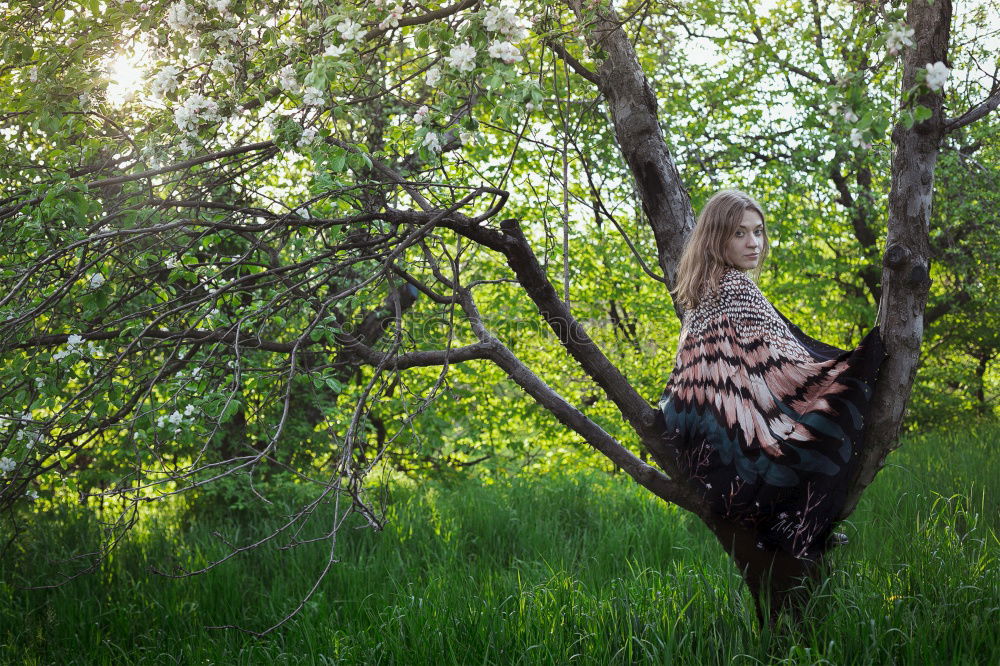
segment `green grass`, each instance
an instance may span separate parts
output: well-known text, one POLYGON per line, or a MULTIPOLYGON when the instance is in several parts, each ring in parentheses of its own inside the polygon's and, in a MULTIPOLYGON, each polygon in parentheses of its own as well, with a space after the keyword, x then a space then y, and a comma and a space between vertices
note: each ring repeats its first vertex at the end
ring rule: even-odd
MULTIPOLYGON (((873 485, 845 529, 852 541, 834 556, 831 578, 813 597, 806 621, 795 629, 783 624, 775 633, 759 631, 739 576, 709 533, 692 517, 660 502, 622 476, 588 471, 484 485, 475 482, 396 489, 386 531, 344 530, 337 552, 339 560, 301 615, 266 639, 204 627, 232 623, 261 630, 295 606, 320 569, 325 554, 320 546, 281 552, 269 547, 196 578, 173 580, 148 573, 149 566, 194 565, 223 550, 204 523, 179 531, 145 524, 98 571, 51 590, 21 590, 25 578, 38 579, 66 547, 85 542, 96 526, 73 513, 54 513, 36 524, 30 538, 0 564, 0 659, 8 663, 456 664, 717 664, 1000 664, 1000 593, 997 425, 979 425, 963 432, 941 432, 910 438, 873 485)), ((253 524, 224 526, 231 538, 249 538, 253 524)))

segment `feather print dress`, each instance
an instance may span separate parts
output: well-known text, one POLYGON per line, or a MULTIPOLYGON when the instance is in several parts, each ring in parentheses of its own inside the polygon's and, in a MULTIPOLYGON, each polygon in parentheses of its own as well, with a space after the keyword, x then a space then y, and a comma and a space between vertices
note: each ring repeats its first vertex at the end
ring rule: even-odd
POLYGON ((846 488, 860 446, 864 417, 885 348, 875 327, 855 350, 847 351, 813 340, 776 311, 747 274, 731 268, 722 276, 717 294, 704 300, 684 316, 675 366, 659 404, 666 423, 666 431, 691 482, 703 490, 714 514, 752 529, 757 536, 757 548, 784 551, 798 558, 813 558, 825 549, 831 528, 845 500, 846 488))

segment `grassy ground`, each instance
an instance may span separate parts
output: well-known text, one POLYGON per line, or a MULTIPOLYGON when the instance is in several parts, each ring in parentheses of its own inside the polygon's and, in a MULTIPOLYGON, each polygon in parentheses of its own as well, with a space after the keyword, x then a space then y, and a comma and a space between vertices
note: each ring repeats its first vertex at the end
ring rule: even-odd
MULTIPOLYGON (((710 534, 696 520, 660 502, 622 477, 589 472, 485 486, 473 482, 396 491, 389 524, 383 534, 349 530, 339 546, 339 561, 297 620, 263 640, 231 630, 205 630, 206 625, 235 623, 261 629, 291 609, 311 584, 324 556, 320 548, 281 552, 269 548, 194 579, 174 580, 148 574, 149 565, 196 564, 220 549, 204 523, 185 531, 147 526, 116 551, 99 573, 74 580, 59 589, 27 591, 18 586, 68 546, 84 541, 93 526, 78 518, 67 521, 55 516, 37 525, 36 536, 0 563, 0 659, 8 663, 459 664, 637 663, 718 664, 1000 664, 1000 582, 998 425, 910 438, 880 476, 845 529, 852 541, 834 557, 832 576, 814 596, 806 624, 761 633, 756 626, 750 603, 735 571, 710 534)), ((234 539, 249 536, 248 525, 223 526, 234 539)))

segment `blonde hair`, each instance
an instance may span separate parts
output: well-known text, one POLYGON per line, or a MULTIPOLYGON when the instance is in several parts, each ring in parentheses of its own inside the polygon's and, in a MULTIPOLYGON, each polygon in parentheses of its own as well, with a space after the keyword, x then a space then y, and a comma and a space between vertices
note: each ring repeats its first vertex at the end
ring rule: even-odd
MULTIPOLYGON (((744 211, 750 209, 759 214, 763 224, 765 215, 759 203, 748 195, 738 190, 722 190, 713 195, 702 209, 694 229, 689 237, 678 265, 676 286, 671 290, 675 300, 686 310, 695 307, 704 299, 717 293, 720 278, 729 266, 725 258, 727 244, 741 224, 744 211)), ((757 267, 751 271, 756 278, 768 253, 766 224, 762 236, 762 246, 757 267)))

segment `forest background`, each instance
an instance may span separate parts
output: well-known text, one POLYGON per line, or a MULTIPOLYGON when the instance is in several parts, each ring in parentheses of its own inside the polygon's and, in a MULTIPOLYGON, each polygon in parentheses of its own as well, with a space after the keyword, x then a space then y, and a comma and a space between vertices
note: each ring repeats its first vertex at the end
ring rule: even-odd
MULTIPOLYGON (((587 42, 589 22, 607 3, 447 4, 85 1, 2 4, 0 226, 0 415, 0 497, 9 552, 32 553, 31 539, 76 524, 95 527, 76 559, 11 574, 45 585, 100 567, 145 517, 182 526, 236 518, 225 559, 251 545, 328 543, 317 572, 337 568, 334 544, 341 524, 384 525, 389 489, 475 479, 486 484, 614 467, 507 378, 510 372, 480 355, 477 325, 504 342, 517 359, 611 436, 642 454, 612 401, 567 355, 498 255, 447 227, 452 212, 486 229, 515 218, 560 298, 641 395, 655 402, 672 367, 679 325, 656 261, 657 250, 592 72, 605 54, 587 42), (478 320, 445 293, 473 293, 478 320)), ((913 44, 901 2, 614 3, 657 101, 659 124, 695 210, 718 188, 738 187, 752 193, 767 210, 772 253, 759 284, 776 306, 813 337, 849 348, 874 324, 879 300, 893 127, 920 124, 924 107, 900 105, 900 55, 913 44)), ((970 428, 970 433, 996 418, 1000 335, 996 227, 1000 204, 997 113, 987 113, 944 138, 935 171, 931 232, 931 285, 919 371, 904 423, 907 432, 970 428)), ((950 117, 998 98, 998 5, 986 1, 955 4, 943 92, 950 117)))

